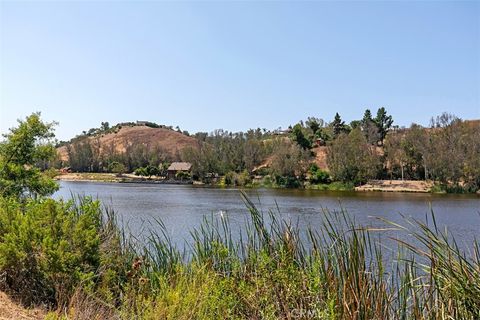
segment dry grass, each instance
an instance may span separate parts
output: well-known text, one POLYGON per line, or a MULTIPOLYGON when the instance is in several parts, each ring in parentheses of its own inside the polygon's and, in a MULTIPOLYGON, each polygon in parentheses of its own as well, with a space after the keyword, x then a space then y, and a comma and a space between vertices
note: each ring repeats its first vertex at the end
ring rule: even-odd
POLYGON ((8 320, 12 319, 25 320, 33 320, 42 319, 46 316, 46 312, 40 308, 28 309, 25 308, 15 301, 4 292, 0 292, 0 320, 8 320))

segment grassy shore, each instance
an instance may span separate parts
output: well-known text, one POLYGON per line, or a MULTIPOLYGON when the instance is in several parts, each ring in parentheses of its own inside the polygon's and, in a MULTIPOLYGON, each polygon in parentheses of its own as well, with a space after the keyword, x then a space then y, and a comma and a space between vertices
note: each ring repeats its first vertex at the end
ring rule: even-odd
POLYGON ((441 232, 432 219, 429 225, 416 221, 405 220, 403 225, 385 222, 385 228, 373 229, 357 225, 346 212, 325 212, 324 224, 300 231, 291 221, 281 220, 275 212, 261 213, 244 194, 247 215, 240 233, 234 232, 227 216, 207 217, 201 226, 191 231, 191 240, 187 241, 185 250, 175 247, 161 221, 141 243, 132 239, 117 227, 114 213, 86 197, 70 203, 48 199, 32 200, 25 205, 1 198, 0 215, 0 269, 3 275, 2 287, 28 305, 43 305, 51 309, 47 319, 349 319, 478 319, 480 315, 480 256, 478 243, 474 242, 468 254, 459 249, 451 237, 441 232), (401 242, 388 255, 377 237, 378 232, 392 232, 411 234, 412 242, 401 242))

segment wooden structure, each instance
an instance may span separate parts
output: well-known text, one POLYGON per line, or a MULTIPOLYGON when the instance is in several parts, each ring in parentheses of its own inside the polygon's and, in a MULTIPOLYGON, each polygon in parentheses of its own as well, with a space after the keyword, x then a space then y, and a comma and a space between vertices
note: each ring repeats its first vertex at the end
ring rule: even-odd
POLYGON ((190 173, 191 167, 192 167, 191 163, 185 162, 174 162, 168 167, 167 171, 167 175, 168 179, 175 179, 177 175, 179 172, 190 173))

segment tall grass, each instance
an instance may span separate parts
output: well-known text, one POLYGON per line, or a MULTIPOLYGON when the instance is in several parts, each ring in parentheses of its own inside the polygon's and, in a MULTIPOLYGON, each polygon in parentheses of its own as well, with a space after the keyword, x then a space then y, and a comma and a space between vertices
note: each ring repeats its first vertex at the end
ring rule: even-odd
POLYGON ((480 250, 476 239, 470 251, 462 251, 452 236, 439 229, 432 213, 433 225, 405 218, 403 225, 386 221, 384 228, 372 228, 359 226, 346 211, 326 212, 322 225, 301 230, 296 224, 284 219, 275 211, 261 212, 246 195, 242 194, 249 215, 240 231, 233 227, 227 216, 207 217, 200 226, 191 231, 191 241, 186 243, 185 249, 177 248, 161 222, 148 235, 143 246, 133 245, 117 226, 113 212, 108 211, 101 223, 101 260, 91 282, 86 286, 79 282, 67 308, 49 316, 70 318, 171 319, 362 319, 480 319, 480 250), (415 241, 396 240, 396 249, 386 252, 377 234, 393 230, 412 235, 415 241))

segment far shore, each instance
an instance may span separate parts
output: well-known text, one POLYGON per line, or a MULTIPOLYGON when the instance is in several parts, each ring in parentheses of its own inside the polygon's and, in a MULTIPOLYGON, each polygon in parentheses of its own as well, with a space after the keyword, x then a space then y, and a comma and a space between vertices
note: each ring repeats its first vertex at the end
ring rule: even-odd
POLYGON ((65 181, 74 181, 97 182, 126 183, 147 183, 170 184, 192 184, 192 180, 171 180, 156 176, 148 177, 137 176, 133 174, 126 174, 118 175, 111 173, 91 173, 84 172, 80 173, 70 173, 62 174, 55 176, 54 180, 65 181))
MULTIPOLYGON (((202 184, 204 183, 193 181, 165 180, 165 178, 153 176, 149 178, 137 176, 133 174, 124 174, 120 176, 112 173, 67 173, 56 176, 55 179, 61 181, 80 181, 101 182, 124 183, 130 183, 175 184, 202 184)), ((432 192, 432 187, 434 187, 434 183, 430 181, 403 180, 372 180, 363 185, 355 187, 355 191, 365 192, 369 191, 384 192, 400 192, 423 193, 428 193, 432 192)))

